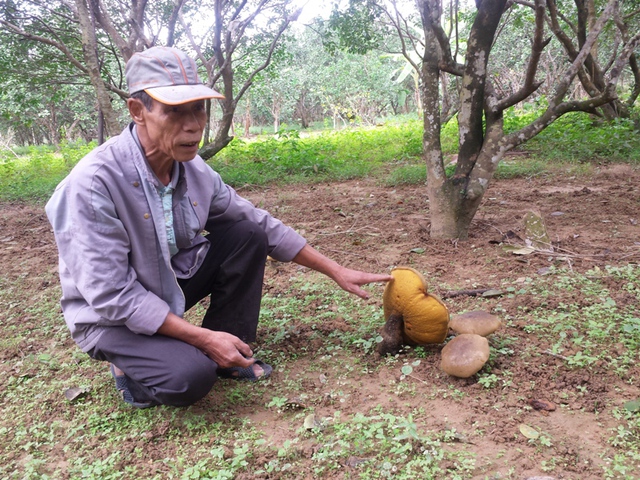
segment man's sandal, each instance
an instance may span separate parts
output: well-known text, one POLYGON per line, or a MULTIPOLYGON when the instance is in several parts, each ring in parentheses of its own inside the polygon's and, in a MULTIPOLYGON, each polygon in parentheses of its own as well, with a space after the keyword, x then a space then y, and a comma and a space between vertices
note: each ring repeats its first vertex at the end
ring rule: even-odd
POLYGON ((240 367, 218 368, 217 373, 218 377, 222 378, 238 380, 256 381, 268 378, 272 372, 272 367, 269 365, 257 359, 253 364, 247 367, 240 367), (263 371, 263 375, 257 376, 256 375, 252 365, 257 365, 261 367, 263 371))
POLYGON ((158 405, 154 402, 137 402, 134 398, 129 389, 128 384, 127 377, 125 374, 117 375, 113 364, 111 364, 110 367, 111 374, 115 381, 116 388, 120 394, 124 402, 136 408, 142 409, 152 407, 158 405))

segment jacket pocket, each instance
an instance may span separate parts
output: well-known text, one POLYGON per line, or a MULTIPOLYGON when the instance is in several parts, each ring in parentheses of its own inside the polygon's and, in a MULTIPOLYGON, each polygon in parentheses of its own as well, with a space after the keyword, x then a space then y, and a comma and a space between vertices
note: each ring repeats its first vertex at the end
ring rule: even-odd
POLYGON ((210 242, 204 237, 200 235, 200 236, 196 238, 194 245, 186 249, 182 249, 175 255, 171 259, 172 266, 177 277, 182 279, 192 277, 202 264, 207 253, 210 247, 210 242))

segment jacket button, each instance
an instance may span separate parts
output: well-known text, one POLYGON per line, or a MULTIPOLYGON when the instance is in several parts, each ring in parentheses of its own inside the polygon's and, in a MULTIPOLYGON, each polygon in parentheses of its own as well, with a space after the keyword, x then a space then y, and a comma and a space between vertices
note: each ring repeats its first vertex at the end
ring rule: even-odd
POLYGON ((195 200, 193 203, 193 206, 197 206, 198 204, 197 200, 196 202, 195 200))
POLYGON ((150 217, 149 213, 146 213, 143 215, 144 219, 149 219, 150 217))
POLYGON ((139 182, 135 181, 133 184, 134 187, 139 187, 140 183, 139 185, 139 182))

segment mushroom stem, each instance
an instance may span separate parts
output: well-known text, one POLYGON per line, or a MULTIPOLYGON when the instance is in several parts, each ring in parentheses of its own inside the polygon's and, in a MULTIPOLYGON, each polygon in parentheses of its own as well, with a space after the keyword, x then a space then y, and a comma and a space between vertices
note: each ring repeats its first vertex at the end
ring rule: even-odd
POLYGON ((383 339, 377 346, 377 352, 381 355, 396 354, 401 349, 403 342, 404 321, 402 315, 393 313, 389 316, 384 326, 380 329, 380 333, 383 339))

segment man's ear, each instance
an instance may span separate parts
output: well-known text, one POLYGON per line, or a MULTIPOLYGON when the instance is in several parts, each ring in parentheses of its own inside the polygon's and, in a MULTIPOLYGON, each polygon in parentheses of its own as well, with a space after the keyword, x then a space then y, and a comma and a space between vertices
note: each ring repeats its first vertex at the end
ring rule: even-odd
POLYGON ((145 121, 144 112, 146 108, 141 100, 134 98, 127 99, 127 104, 129 111, 131 117, 136 124, 140 125, 144 125, 145 121))

